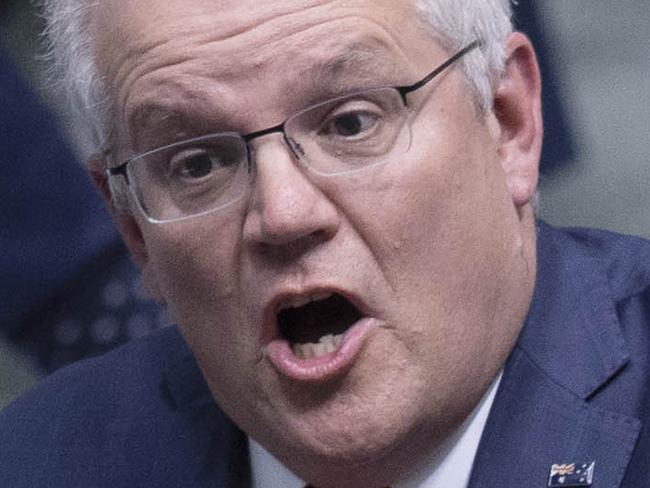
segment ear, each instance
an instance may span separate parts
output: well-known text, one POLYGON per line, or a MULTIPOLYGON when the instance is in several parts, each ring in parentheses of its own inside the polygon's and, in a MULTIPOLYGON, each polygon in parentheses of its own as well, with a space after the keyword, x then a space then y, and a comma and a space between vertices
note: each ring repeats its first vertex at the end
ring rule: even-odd
POLYGON ((155 275, 149 260, 145 242, 139 224, 128 208, 118 208, 112 195, 106 171, 106 162, 103 155, 95 155, 88 160, 88 167, 90 175, 107 206, 132 258, 142 273, 142 283, 147 294, 153 299, 161 303, 165 302, 159 289, 155 275))
POLYGON ((539 69, 534 49, 526 36, 520 33, 514 33, 506 40, 507 58, 504 72, 495 91, 494 104, 494 112, 499 128, 498 151, 501 163, 506 175, 507 184, 513 201, 517 207, 521 207, 531 201, 536 191, 543 132, 541 105, 541 83, 539 69))

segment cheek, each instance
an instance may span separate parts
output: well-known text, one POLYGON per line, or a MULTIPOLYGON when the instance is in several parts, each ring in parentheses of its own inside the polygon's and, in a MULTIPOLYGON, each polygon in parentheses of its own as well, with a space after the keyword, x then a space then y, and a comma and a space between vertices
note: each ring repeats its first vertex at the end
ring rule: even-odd
MULTIPOLYGON (((182 334, 190 347, 206 379, 220 388, 212 390, 234 392, 231 396, 239 401, 249 395, 247 388, 255 379, 253 372, 258 358, 256 330, 242 312, 247 309, 240 292, 242 287, 239 270, 239 240, 241 230, 238 223, 229 221, 212 222, 208 219, 199 226, 189 224, 187 229, 176 228, 151 237, 151 264, 155 266, 161 290, 182 334)), ((225 406, 229 398, 219 398, 225 406)))
POLYGON ((482 232, 492 218, 488 202, 493 201, 497 192, 504 190, 492 168, 496 164, 495 156, 485 151, 480 142, 483 126, 475 123, 464 125, 465 133, 444 132, 441 128, 423 126, 413 133, 413 145, 400 161, 394 161, 374 173, 368 173, 368 181, 358 185, 354 193, 355 201, 350 200, 348 208, 364 208, 351 217, 387 274, 402 277, 408 275, 420 275, 425 268, 432 273, 442 273, 458 262, 458 257, 476 255, 474 248, 470 254, 466 252, 467 245, 472 245, 472 236, 479 240, 482 232), (475 127, 473 132, 466 127, 475 127))
POLYGON ((149 258, 148 266, 152 267, 159 289, 172 313, 183 329, 196 333, 204 328, 214 328, 219 320, 221 328, 226 321, 237 307, 239 283, 237 278, 236 265, 238 261, 238 230, 235 225, 207 218, 199 225, 195 223, 180 223, 161 226, 145 236, 149 258))
MULTIPOLYGON (((413 146, 400 164, 392 163, 369 177, 368 191, 356 191, 357 201, 365 201, 364 208, 374 208, 373 218, 366 218, 360 213, 352 217, 380 266, 387 281, 396 293, 396 308, 400 314, 393 319, 404 325, 398 332, 409 349, 419 350, 426 343, 427 347, 453 350, 480 347, 481 336, 472 344, 467 344, 465 337, 469 330, 489 317, 499 299, 498 292, 507 278, 503 263, 510 261, 515 234, 512 227, 516 222, 514 208, 508 199, 507 190, 496 157, 491 151, 489 134, 483 126, 474 124, 478 129, 461 134, 436 132, 440 135, 413 146)), ((453 362, 453 355, 441 351, 438 361, 446 357, 453 362)), ((423 140, 423 134, 414 134, 413 141, 423 140)))

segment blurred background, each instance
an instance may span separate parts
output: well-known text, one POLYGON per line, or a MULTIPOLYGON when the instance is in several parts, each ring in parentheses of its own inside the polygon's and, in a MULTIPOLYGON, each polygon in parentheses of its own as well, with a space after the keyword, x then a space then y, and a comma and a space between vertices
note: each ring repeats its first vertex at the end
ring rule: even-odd
MULTIPOLYGON (((29 1, 4 0, 0 8, 0 227, 0 361, 0 408, 41 376, 84 357, 100 354, 119 344, 169 324, 170 319, 162 308, 148 300, 141 290, 138 277, 101 203, 79 162, 89 149, 72 123, 63 98, 48 82, 40 45, 42 21, 29 1)), ((650 55, 650 2, 643 0, 620 2, 585 0, 520 0, 517 10, 517 24, 532 37, 540 52, 544 80, 545 144, 542 165, 540 216, 556 225, 599 227, 650 238, 650 55)))

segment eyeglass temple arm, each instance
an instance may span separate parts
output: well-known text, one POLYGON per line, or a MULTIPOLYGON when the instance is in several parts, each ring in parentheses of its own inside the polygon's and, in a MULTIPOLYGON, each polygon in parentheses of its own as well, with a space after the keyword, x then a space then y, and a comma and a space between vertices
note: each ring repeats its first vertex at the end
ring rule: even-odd
POLYGON ((405 96, 409 93, 418 89, 425 85, 470 51, 478 47, 483 43, 479 40, 475 40, 452 56, 421 80, 411 85, 396 87, 396 88, 406 103, 405 96))

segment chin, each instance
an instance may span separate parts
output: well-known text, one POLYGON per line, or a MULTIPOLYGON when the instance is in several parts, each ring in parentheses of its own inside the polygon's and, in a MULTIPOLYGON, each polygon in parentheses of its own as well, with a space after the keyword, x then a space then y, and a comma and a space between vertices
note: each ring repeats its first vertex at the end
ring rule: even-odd
MULTIPOLYGON (((278 429, 262 433, 261 444, 299 475, 316 483, 319 479, 333 481, 335 474, 340 482, 356 479, 359 486, 364 486, 370 475, 381 473, 384 478, 416 461, 426 450, 426 446, 437 446, 440 442, 440 434, 435 427, 425 424, 421 416, 422 409, 414 407, 414 403, 386 402, 386 398, 375 398, 350 395, 337 401, 332 399, 318 408, 298 413, 289 411, 283 419, 259 423, 265 425, 278 425, 278 429)), ((393 400, 406 398, 396 393, 393 400)))
MULTIPOLYGON (((344 488, 373 487, 381 488, 392 483, 400 476, 418 463, 423 451, 422 443, 416 439, 417 433, 400 428, 387 419, 382 422, 360 422, 355 425, 328 426, 309 432, 307 436, 296 439, 282 452, 274 451, 272 446, 266 447, 302 479, 310 480, 315 486, 344 488)), ((438 445, 434 439, 430 445, 438 445)))

